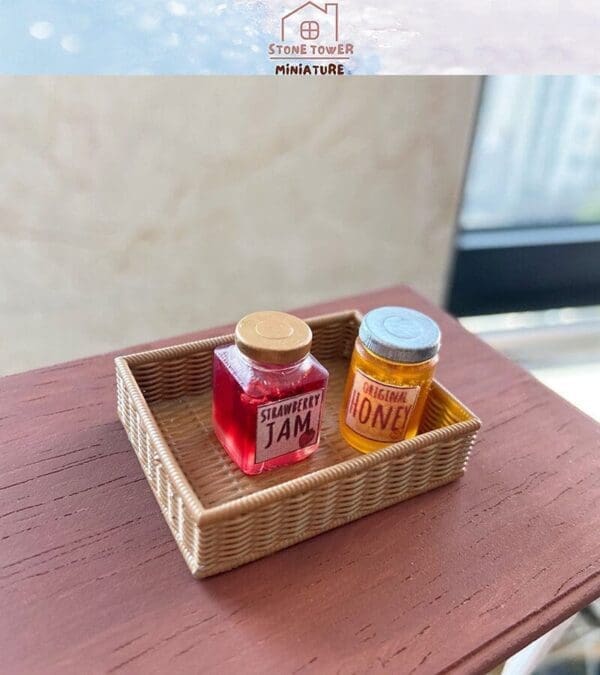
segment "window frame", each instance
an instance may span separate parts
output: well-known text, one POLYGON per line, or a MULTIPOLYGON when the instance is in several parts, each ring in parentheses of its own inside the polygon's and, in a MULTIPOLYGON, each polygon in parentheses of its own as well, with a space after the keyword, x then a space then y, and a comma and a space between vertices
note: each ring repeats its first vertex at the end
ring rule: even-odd
POLYGON ((480 88, 467 163, 464 172, 460 203, 457 215, 454 258, 452 262, 445 306, 455 315, 464 316, 546 309, 558 307, 600 304, 600 223, 580 223, 558 222, 546 225, 510 226, 498 228, 462 229, 461 216, 465 195, 465 188, 474 148, 474 140, 480 120, 482 99, 487 77, 485 77, 480 88))
POLYGON ((314 20, 303 20, 300 25, 300 35, 302 39, 307 40, 315 40, 319 38, 320 33, 320 29, 319 22, 314 20), (305 26, 308 25, 307 29, 309 34, 308 38, 305 34, 305 26), (316 30, 317 31, 313 38, 312 34, 313 30, 316 30))

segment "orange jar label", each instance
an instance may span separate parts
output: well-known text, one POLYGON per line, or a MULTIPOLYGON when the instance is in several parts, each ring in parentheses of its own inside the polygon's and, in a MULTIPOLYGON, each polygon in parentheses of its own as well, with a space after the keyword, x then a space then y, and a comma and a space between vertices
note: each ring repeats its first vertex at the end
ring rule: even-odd
POLYGON ((391 444, 403 439, 405 435, 411 413, 419 395, 420 386, 398 386, 382 383, 367 376, 359 370, 356 369, 348 401, 345 419, 346 425, 356 433, 371 440, 391 444))

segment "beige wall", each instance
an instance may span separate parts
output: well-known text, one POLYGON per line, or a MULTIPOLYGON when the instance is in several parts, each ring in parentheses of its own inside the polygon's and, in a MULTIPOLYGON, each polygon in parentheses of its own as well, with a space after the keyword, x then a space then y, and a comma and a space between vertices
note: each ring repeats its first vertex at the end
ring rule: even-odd
POLYGON ((441 299, 447 271, 454 219, 478 85, 477 79, 460 77, 305 79, 286 78, 88 78, 0 78, 0 313, 2 325, 1 373, 16 371, 229 321, 258 308, 283 308, 405 281, 435 300, 441 299))

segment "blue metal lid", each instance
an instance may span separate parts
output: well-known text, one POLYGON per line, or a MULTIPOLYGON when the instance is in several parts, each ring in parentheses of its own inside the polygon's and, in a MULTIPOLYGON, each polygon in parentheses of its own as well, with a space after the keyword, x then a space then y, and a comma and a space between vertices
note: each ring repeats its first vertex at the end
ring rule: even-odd
POLYGON ((359 338, 367 349, 380 356, 389 360, 400 362, 416 363, 428 360, 439 352, 441 337, 440 330, 436 322, 422 313, 412 309, 401 307, 381 307, 370 311, 365 315, 359 329, 359 338))

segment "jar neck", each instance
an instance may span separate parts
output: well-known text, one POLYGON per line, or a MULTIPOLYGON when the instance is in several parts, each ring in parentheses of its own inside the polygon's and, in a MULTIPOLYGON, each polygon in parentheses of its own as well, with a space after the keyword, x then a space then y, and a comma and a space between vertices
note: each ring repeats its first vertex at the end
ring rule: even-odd
POLYGON ((356 345, 358 349, 363 351, 366 355, 387 365, 392 366, 410 366, 419 367, 428 364, 436 364, 439 358, 439 352, 427 359, 420 361, 397 361, 386 358, 377 354, 365 346, 359 336, 356 340, 356 345))
POLYGON ((310 357, 310 353, 308 353, 300 359, 290 363, 282 364, 276 364, 263 362, 252 359, 245 355, 236 345, 237 354, 241 361, 255 369, 266 371, 276 371, 278 372, 295 370, 307 363, 310 357))

